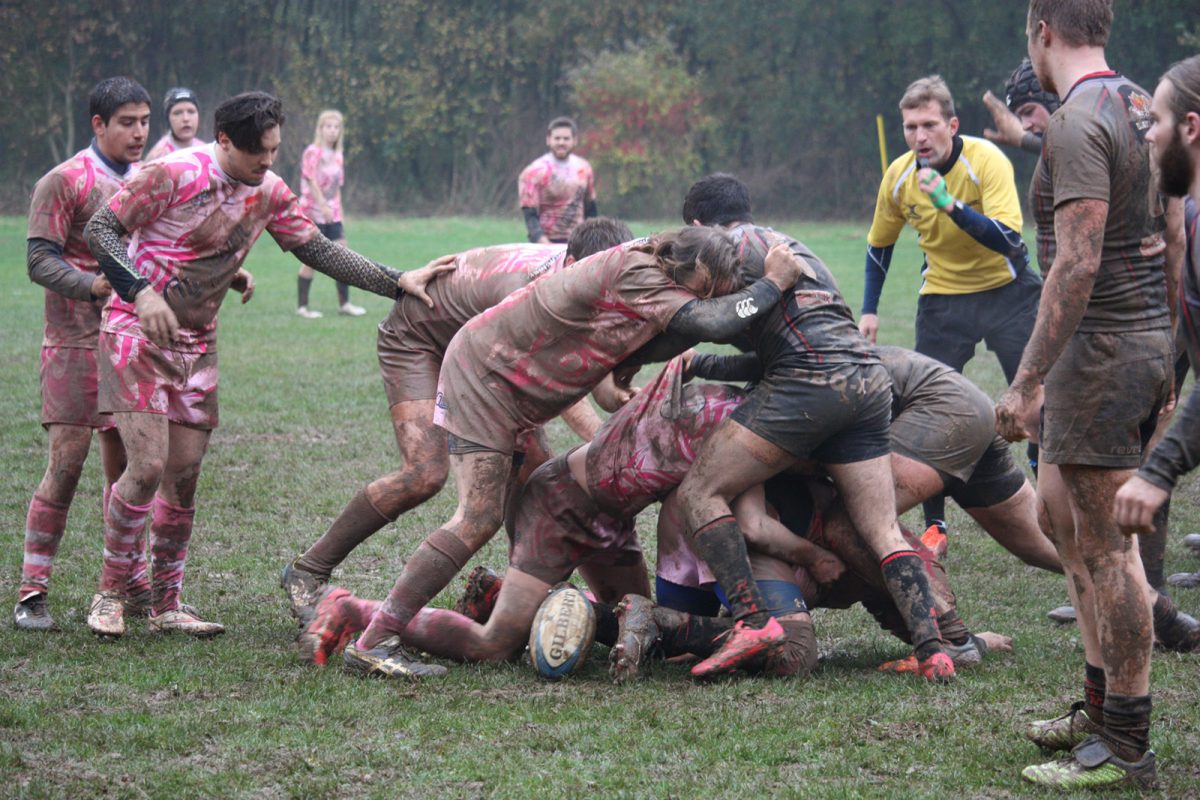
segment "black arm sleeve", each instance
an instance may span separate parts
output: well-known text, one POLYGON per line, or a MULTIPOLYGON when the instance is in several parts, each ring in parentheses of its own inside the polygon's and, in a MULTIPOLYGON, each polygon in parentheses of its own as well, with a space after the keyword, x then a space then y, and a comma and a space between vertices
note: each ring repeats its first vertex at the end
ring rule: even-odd
POLYGON ((652 339, 628 357, 617 366, 614 371, 641 367, 647 364, 665 362, 698 344, 700 340, 679 335, 668 330, 652 339))
POLYGON ((1015 265, 1029 265, 1029 257, 1027 248, 1020 234, 997 220, 988 217, 959 201, 952 206, 948 216, 965 232, 982 245, 1002 255, 1015 265))
POLYGON ((115 292, 122 300, 132 303, 137 294, 150 283, 135 271, 130 260, 123 240, 128 232, 112 210, 105 205, 91 218, 84 231, 84 237, 103 274, 107 277, 115 292))
POLYGON ((596 203, 594 199, 585 200, 584 213, 585 219, 590 218, 598 217, 598 211, 596 203))
POLYGON ((313 239, 291 251, 302 263, 339 281, 391 299, 399 299, 403 294, 397 283, 402 273, 374 261, 330 240, 319 232, 313 239))
POLYGON ((1025 151, 1038 155, 1042 153, 1043 147, 1042 136, 1031 132, 1025 132, 1020 143, 1020 148, 1025 151))
POLYGON ((56 242, 36 237, 27 240, 27 270, 31 281, 64 296, 77 301, 91 301, 95 299, 91 291, 92 284, 96 276, 73 267, 63 259, 63 247, 56 242))
POLYGON ((669 322, 667 332, 698 341, 727 341, 747 327, 755 319, 766 314, 782 297, 782 293, 773 282, 765 278, 761 278, 750 286, 736 293, 713 299, 691 301, 682 307, 669 322))
POLYGON ((528 236, 530 243, 537 243, 544 235, 541 225, 537 209, 530 207, 522 207, 522 211, 524 216, 528 236))
POLYGON ((1148 459, 1138 471, 1137 475, 1150 483, 1169 492, 1173 490, 1179 478, 1200 464, 1200 392, 1194 388, 1186 403, 1177 409, 1177 417, 1166 435, 1150 454, 1148 459))
POLYGON ((755 352, 732 355, 723 355, 702 353, 693 356, 688 373, 693 377, 726 382, 749 382, 761 379, 763 372, 762 362, 755 352))

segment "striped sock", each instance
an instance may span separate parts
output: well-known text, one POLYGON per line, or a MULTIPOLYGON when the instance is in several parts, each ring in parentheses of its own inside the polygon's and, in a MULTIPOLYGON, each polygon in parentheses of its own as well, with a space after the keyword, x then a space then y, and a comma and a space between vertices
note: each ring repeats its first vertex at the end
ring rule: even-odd
POLYGON ((53 503, 34 494, 28 508, 24 538, 24 551, 19 599, 23 600, 35 594, 48 592, 50 578, 54 559, 65 532, 69 506, 53 503))
POLYGON ((153 501, 153 513, 150 532, 151 554, 153 569, 152 584, 153 614, 157 615, 177 609, 183 580, 188 546, 191 536, 195 512, 194 508, 184 508, 170 504, 157 494, 153 501))
POLYGON ((144 527, 152 504, 137 506, 126 503, 114 487, 111 493, 105 516, 103 561, 99 588, 100 592, 115 592, 124 593, 136 555, 138 541, 144 536, 144 527))

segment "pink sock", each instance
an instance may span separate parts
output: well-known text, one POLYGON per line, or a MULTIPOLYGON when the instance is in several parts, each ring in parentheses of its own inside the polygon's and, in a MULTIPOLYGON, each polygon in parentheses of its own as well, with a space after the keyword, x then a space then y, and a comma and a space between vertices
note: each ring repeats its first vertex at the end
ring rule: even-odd
POLYGON ((156 494, 153 501, 153 513, 150 531, 151 553, 153 568, 152 584, 153 613, 157 615, 177 609, 184 575, 188 544, 191 537, 195 512, 195 508, 183 508, 169 503, 156 494))
POLYGON ((24 552, 19 599, 23 600, 35 594, 48 592, 53 562, 65 531, 69 506, 49 502, 35 494, 32 498, 28 509, 24 539, 24 552))
POLYGON ((146 520, 151 508, 151 503, 140 506, 128 505, 115 488, 111 493, 105 517, 103 562, 99 587, 100 591, 113 591, 124 593, 136 553, 137 543, 143 534, 146 520))
POLYGON ((380 601, 368 600, 351 595, 341 600, 342 609, 351 628, 355 631, 361 631, 366 629, 375 613, 381 605, 380 601))

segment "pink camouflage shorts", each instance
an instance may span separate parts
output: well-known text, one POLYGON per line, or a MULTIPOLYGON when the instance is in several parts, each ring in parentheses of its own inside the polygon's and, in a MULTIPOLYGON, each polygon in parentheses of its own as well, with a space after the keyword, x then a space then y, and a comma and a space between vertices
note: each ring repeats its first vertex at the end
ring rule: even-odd
POLYGON ((112 430, 116 425, 111 415, 98 413, 98 374, 96 350, 74 347, 44 346, 41 352, 40 379, 42 398, 41 422, 44 427, 53 424, 79 425, 102 430, 112 430))
POLYGON ((100 368, 99 407, 104 412, 138 412, 166 415, 169 421, 196 429, 215 429, 218 423, 218 370, 216 353, 187 353, 162 349, 146 339, 127 335, 102 332, 100 336, 100 368))

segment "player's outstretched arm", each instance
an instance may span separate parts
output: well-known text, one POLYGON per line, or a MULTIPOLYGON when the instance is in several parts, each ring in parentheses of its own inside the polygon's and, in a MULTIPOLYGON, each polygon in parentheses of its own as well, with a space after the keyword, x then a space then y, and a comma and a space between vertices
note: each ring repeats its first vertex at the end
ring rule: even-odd
POLYGON ((149 339, 159 347, 168 345, 177 333, 179 326, 176 316, 167 303, 131 265, 124 243, 128 231, 111 209, 105 206, 94 215, 84 230, 84 237, 102 272, 111 285, 112 291, 126 302, 133 303, 143 329, 149 339))
POLYGON ((105 297, 111 293, 111 286, 103 275, 95 275, 74 268, 63 259, 63 248, 61 244, 50 240, 35 237, 27 240, 27 269, 30 280, 35 283, 73 300, 90 301, 105 297))
POLYGON ((983 95, 983 102, 992 116, 995 128, 985 128, 984 136, 995 143, 1019 148, 1035 154, 1040 154, 1042 147, 1041 137, 1034 133, 1024 131, 1019 118, 998 98, 989 90, 983 95))
POLYGON ((371 260, 341 245, 335 243, 319 233, 305 243, 291 251, 302 263, 336 280, 391 299, 398 299, 403 293, 400 283, 402 273, 371 260))

